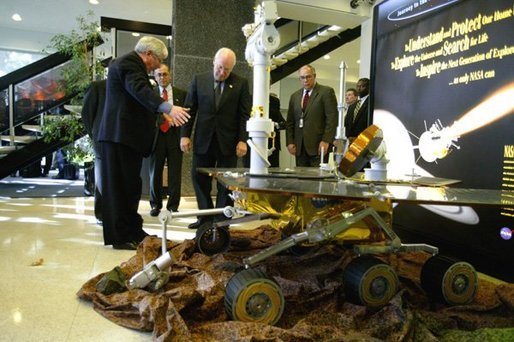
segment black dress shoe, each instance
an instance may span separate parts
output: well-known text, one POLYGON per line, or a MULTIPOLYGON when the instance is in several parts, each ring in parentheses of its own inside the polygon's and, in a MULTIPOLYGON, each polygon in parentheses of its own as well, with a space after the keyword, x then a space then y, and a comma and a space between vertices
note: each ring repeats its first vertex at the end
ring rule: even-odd
POLYGON ((152 208, 150 212, 150 215, 154 217, 158 216, 160 212, 160 209, 158 208, 152 208))
POLYGON ((191 229, 197 229, 201 226, 205 224, 211 224, 214 222, 210 219, 200 219, 195 222, 188 225, 188 228, 191 229))
POLYGON ((156 236, 154 235, 150 235, 143 231, 141 231, 140 234, 138 234, 136 238, 133 238, 133 242, 137 245, 136 246, 143 241, 146 237, 151 236, 156 236))
POLYGON ((205 223, 207 221, 201 220, 197 220, 197 221, 188 225, 188 228, 191 229, 198 229, 201 225, 205 223))
POLYGON ((113 249, 120 250, 137 250, 137 244, 133 242, 125 242, 127 243, 118 244, 114 244, 112 245, 113 249))

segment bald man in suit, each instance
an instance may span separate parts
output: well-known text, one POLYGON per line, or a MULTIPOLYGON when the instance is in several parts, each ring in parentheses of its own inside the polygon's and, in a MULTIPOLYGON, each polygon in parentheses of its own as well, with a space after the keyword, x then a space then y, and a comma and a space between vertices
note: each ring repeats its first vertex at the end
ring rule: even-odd
POLYGON ((337 126, 338 113, 337 108, 337 101, 334 90, 330 87, 321 85, 316 82, 316 73, 314 67, 306 65, 299 69, 299 77, 303 87, 291 95, 286 122, 286 142, 289 153, 296 156, 296 166, 317 167, 320 165, 321 157, 321 150, 325 156, 329 153, 329 147, 334 140, 337 126))
MULTIPOLYGON (((229 168, 237 166, 237 159, 244 156, 247 152, 247 139, 246 122, 249 118, 251 103, 248 80, 232 72, 236 62, 236 54, 230 49, 221 47, 215 55, 213 62, 213 71, 195 76, 187 93, 185 107, 190 108, 191 120, 181 127, 181 149, 185 152, 193 151, 192 166, 192 180, 199 209, 209 209, 214 207, 211 197, 212 183, 212 177, 198 172, 196 168, 207 167, 229 168), (195 137, 191 140, 193 125, 195 125, 195 137), (216 100, 218 96, 218 105, 216 100)), ((228 190, 218 182, 217 189, 216 208, 221 208, 232 204, 228 190)), ((188 227, 196 230, 206 219, 199 217, 197 221, 188 227)))

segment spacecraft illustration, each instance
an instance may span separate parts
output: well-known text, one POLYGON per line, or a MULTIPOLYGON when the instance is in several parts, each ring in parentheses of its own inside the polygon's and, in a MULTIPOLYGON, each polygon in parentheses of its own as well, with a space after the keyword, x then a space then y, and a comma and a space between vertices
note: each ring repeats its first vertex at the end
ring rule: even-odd
POLYGON ((444 158, 449 155, 453 148, 460 149, 456 143, 460 137, 473 131, 481 128, 501 119, 506 116, 514 113, 514 83, 510 83, 495 92, 490 96, 479 104, 463 115, 450 126, 444 127, 440 120, 436 120, 430 127, 423 132, 419 138, 419 144, 413 147, 419 149, 420 156, 427 162, 431 163, 444 158))
MULTIPOLYGON (((510 83, 497 90, 463 115, 451 125, 446 126, 438 119, 427 129, 425 121, 425 131, 419 136, 408 130, 405 126, 393 113, 380 109, 374 110, 374 123, 383 129, 384 139, 389 150, 395 152, 388 155, 389 161, 387 171, 391 179, 404 179, 406 175, 422 177, 435 177, 417 164, 420 158, 429 163, 435 163, 439 160, 449 157, 454 149, 458 150, 462 147, 456 143, 463 136, 499 120, 514 112, 514 103, 512 99, 514 95, 514 83, 510 83), (418 140, 417 145, 413 143, 410 135, 418 140), (415 155, 415 150, 419 150, 419 157, 415 155)), ((479 223, 479 217, 471 207, 457 206, 419 205, 424 208, 448 219, 469 225, 475 225, 479 223)))

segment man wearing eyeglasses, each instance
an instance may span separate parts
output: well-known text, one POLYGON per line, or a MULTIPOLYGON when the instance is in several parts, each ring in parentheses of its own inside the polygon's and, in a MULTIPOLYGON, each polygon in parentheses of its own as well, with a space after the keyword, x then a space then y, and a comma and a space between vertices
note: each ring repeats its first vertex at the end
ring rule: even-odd
MULTIPOLYGON (((213 71, 198 75, 194 77, 187 94, 185 106, 190 108, 191 120, 181 128, 181 140, 180 145, 183 152, 193 151, 192 164, 192 180, 199 209, 210 209, 214 207, 211 197, 212 178, 208 175, 197 172, 197 168, 206 167, 231 168, 237 166, 237 159, 244 156, 247 152, 247 138, 246 123, 249 118, 251 105, 248 80, 232 72, 236 62, 236 55, 230 48, 221 48, 216 53, 213 62, 213 71), (195 125, 194 139, 191 140, 193 125, 195 125)), ((221 208, 232 204, 228 190, 222 185, 218 183, 217 187, 216 208, 221 208)), ((200 216, 197 221, 188 226, 193 229, 199 228, 207 220, 200 216)))
MULTIPOLYGON (((155 147, 149 158, 150 188, 150 204, 151 208, 150 215, 156 217, 159 213, 163 206, 163 173, 165 164, 167 164, 167 180, 168 178, 167 192, 168 196, 166 208, 170 211, 177 212, 179 206, 181 194, 182 152, 180 148, 180 127, 174 126, 170 120, 163 115, 158 115, 157 123, 158 127, 155 145, 155 147)), ((158 85, 155 89, 162 99, 174 105, 182 106, 186 96, 186 91, 171 85, 172 75, 169 68, 166 64, 162 64, 153 72, 158 85)))
POLYGON ((142 184, 140 175, 143 159, 151 153, 155 132, 156 112, 171 117, 174 125, 180 125, 186 122, 189 117, 187 110, 164 101, 154 90, 147 74, 156 69, 168 55, 166 45, 156 37, 145 36, 140 39, 133 50, 110 63, 106 87, 106 101, 97 136, 98 148, 102 160, 101 167, 104 245, 112 245, 114 249, 135 249, 147 234, 143 230, 143 219, 138 213, 138 206, 141 198, 142 184))
MULTIPOLYGON (((307 167, 319 167, 321 160, 321 152, 325 156, 328 154, 331 144, 334 140, 337 126, 337 100, 333 88, 321 85, 316 82, 316 73, 314 68, 310 64, 300 67, 299 76, 302 88, 292 94, 290 98, 286 124, 286 142, 289 153, 296 157, 296 166, 307 167)), ((328 162, 325 158, 324 162, 328 162)))

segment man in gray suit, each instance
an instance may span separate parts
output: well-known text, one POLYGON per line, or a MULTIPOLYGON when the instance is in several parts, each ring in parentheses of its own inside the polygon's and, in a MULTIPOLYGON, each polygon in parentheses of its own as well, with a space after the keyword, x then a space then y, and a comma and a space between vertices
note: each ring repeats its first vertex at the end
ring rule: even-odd
MULTIPOLYGON (((236 55, 231 49, 221 48, 215 55, 213 63, 213 71, 201 74, 194 77, 187 94, 185 107, 190 108, 191 120, 181 128, 181 136, 180 147, 184 153, 193 150, 192 165, 192 180, 199 209, 213 209, 213 202, 211 198, 212 178, 208 175, 197 172, 197 168, 206 167, 231 168, 237 166, 237 159, 244 156, 247 152, 247 141, 246 122, 250 117, 251 100, 248 81, 232 72, 236 62, 236 55), (194 139, 191 140, 193 124, 195 128, 194 139)), ((216 208, 221 208, 232 204, 228 190, 222 185, 218 183, 217 187, 216 208)), ((190 224, 189 228, 197 228, 203 223, 200 217, 197 222, 190 224)))
POLYGON ((311 166, 316 167, 320 165, 321 150, 324 155, 328 154, 330 145, 334 141, 337 125, 338 112, 337 109, 337 101, 334 90, 330 87, 321 85, 316 82, 316 73, 314 68, 308 64, 299 69, 299 77, 303 88, 291 94, 286 123, 286 142, 289 153, 296 156, 296 166, 311 166))

